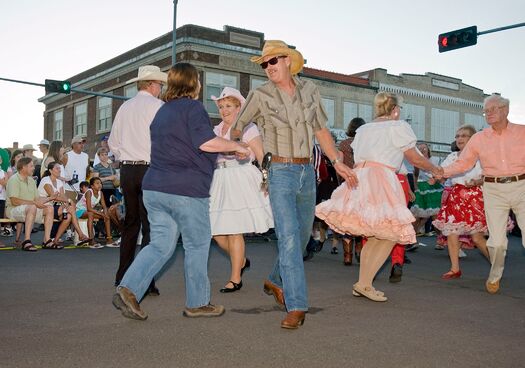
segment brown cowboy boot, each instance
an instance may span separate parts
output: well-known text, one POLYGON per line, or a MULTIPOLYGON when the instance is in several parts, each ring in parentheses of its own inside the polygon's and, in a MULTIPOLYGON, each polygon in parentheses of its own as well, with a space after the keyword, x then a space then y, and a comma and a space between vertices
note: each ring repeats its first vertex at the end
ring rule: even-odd
POLYGON ((352 264, 353 248, 353 239, 351 238, 343 238, 342 240, 343 244, 344 256, 344 265, 349 266, 352 264))

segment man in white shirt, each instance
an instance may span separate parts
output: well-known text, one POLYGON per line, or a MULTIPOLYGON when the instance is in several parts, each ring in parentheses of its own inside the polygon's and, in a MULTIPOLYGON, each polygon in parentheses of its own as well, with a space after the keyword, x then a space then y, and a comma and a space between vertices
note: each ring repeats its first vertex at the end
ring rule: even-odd
POLYGON ((67 180, 77 179, 76 183, 72 185, 76 191, 79 191, 79 183, 86 180, 87 175, 89 167, 89 157, 87 153, 83 152, 84 145, 86 141, 82 136, 76 136, 72 138, 71 144, 72 150, 66 153, 63 158, 63 164, 65 169, 66 175, 67 180))
MULTIPOLYGON (((138 68, 138 77, 131 79, 127 83, 137 82, 138 95, 123 103, 116 115, 108 142, 109 147, 121 165, 120 177, 125 206, 125 217, 121 240, 120 255, 120 262, 116 277, 115 285, 119 285, 121 280, 134 258, 139 232, 142 226, 142 246, 149 244, 150 236, 150 228, 142 198, 142 179, 149 166, 150 158, 150 126, 157 112, 164 103, 158 98, 162 90, 163 85, 167 83, 167 74, 160 71, 159 66, 147 65, 138 68)), ((153 281, 147 294, 159 295, 153 281)))

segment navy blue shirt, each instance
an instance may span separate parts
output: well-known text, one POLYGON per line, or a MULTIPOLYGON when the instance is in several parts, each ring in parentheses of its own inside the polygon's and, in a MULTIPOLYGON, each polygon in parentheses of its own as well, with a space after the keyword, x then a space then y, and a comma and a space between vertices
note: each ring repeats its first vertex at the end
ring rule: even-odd
POLYGON ((209 197, 209 193, 217 154, 204 152, 199 149, 202 144, 216 137, 211 127, 210 119, 202 103, 199 101, 188 98, 179 98, 165 103, 158 111, 150 127, 151 141, 151 159, 150 166, 143 179, 142 189, 185 196, 201 198, 209 197))

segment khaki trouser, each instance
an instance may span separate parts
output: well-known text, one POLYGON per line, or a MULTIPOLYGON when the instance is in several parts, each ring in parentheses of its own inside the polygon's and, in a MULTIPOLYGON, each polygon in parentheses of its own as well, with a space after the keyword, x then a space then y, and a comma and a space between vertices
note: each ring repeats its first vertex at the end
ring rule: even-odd
MULTIPOLYGON (((489 233, 489 238, 487 244, 490 256, 490 260, 492 265, 488 279, 489 282, 493 283, 501 279, 503 273, 508 241, 506 232, 509 210, 512 209, 516 216, 519 227, 525 232, 525 180, 509 183, 488 183, 486 181, 483 185, 483 194, 486 217, 489 233)), ((521 240, 525 248, 525 233, 521 240)))

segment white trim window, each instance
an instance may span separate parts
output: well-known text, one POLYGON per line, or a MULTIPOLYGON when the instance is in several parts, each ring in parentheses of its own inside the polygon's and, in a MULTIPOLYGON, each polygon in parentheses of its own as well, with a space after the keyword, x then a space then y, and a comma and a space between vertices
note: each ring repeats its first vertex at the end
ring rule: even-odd
POLYGON ((333 128, 335 125, 335 99, 330 97, 322 97, 322 102, 326 111, 328 120, 326 124, 327 128, 333 128))
POLYGON ((77 135, 86 136, 87 134, 87 101, 80 103, 75 105, 74 110, 74 135, 77 136, 77 135))
POLYGON ((221 91, 225 87, 230 87, 238 89, 238 82, 239 78, 237 74, 230 74, 215 72, 205 71, 204 76, 205 82, 205 86, 203 96, 204 104, 207 111, 210 116, 215 117, 220 117, 219 112, 217 107, 215 103, 211 98, 211 96, 219 96, 221 91))
POLYGON ((63 140, 63 110, 58 110, 54 112, 53 139, 56 140, 63 140))
POLYGON ((98 97, 97 126, 97 133, 107 132, 110 131, 112 124, 112 99, 108 97, 98 97))
MULTIPOLYGON (((267 78, 263 78, 254 76, 251 76, 250 79, 250 90, 253 90, 259 87, 263 84, 267 82, 268 80, 267 78)), ((247 97, 246 95, 245 97, 247 97)))
POLYGON ((133 98, 138 93, 137 86, 136 84, 132 84, 124 87, 124 96, 129 98, 133 98))

